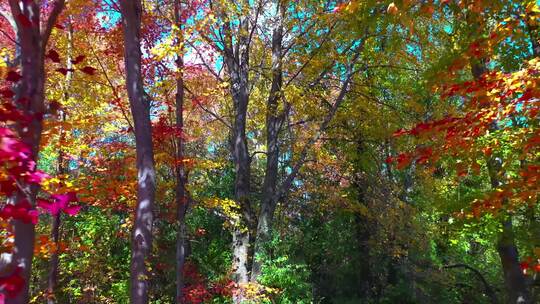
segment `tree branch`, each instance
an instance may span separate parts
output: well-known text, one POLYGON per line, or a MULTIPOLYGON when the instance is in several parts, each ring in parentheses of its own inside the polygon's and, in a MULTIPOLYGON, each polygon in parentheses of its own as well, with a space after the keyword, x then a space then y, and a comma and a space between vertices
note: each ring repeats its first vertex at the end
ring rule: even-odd
POLYGON ((498 300, 493 289, 481 273, 481 272, 474 268, 468 265, 459 263, 461 264, 458 264, 446 265, 442 267, 446 269, 459 268, 464 268, 474 273, 477 278, 481 281, 484 286, 484 289, 487 295, 490 299, 493 304, 499 303, 498 302, 498 300))
POLYGON ((276 201, 282 200, 290 189, 294 180, 300 169, 305 162, 309 150, 320 138, 328 126, 335 115, 338 109, 344 100, 349 88, 352 78, 359 70, 354 70, 354 66, 359 58, 364 45, 365 40, 363 40, 356 50, 356 52, 349 65, 347 75, 342 85, 339 93, 331 109, 324 119, 315 135, 305 144, 296 163, 293 167, 290 174, 285 179, 276 193, 275 197, 276 201))
POLYGON ((65 6, 65 0, 57 0, 55 3, 53 8, 46 22, 46 24, 41 34, 41 40, 42 52, 45 52, 45 48, 53 28, 60 14, 64 8, 65 6))

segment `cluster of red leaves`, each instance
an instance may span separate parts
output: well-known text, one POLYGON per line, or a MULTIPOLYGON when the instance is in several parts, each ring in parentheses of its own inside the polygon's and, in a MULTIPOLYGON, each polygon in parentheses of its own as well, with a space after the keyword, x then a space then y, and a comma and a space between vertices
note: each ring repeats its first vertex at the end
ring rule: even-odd
MULTIPOLYGON (((58 52, 52 49, 47 52, 47 53, 45 57, 50 60, 54 63, 59 64, 61 63, 61 58, 58 52)), ((81 68, 78 69, 81 71, 86 74, 90 75, 94 75, 96 72, 98 70, 90 66, 85 66, 81 68)), ((75 72, 76 70, 72 68, 61 67, 54 70, 64 75, 65 76, 69 72, 75 72)), ((81 63, 85 60, 86 56, 82 55, 80 55, 70 61, 73 65, 77 65, 81 63)))
MULTIPOLYGON (((479 173, 480 167, 476 160, 480 158, 488 159, 494 155, 500 155, 502 146, 498 139, 485 140, 495 132, 512 136, 511 148, 514 152, 514 157, 523 160, 530 159, 538 150, 540 138, 537 128, 540 92, 539 88, 540 62, 536 59, 528 62, 523 69, 513 73, 491 72, 485 73, 480 79, 439 87, 443 99, 456 98, 464 101, 463 114, 458 117, 450 116, 438 120, 420 123, 408 130, 401 129, 393 133, 393 137, 412 136, 422 142, 422 146, 410 152, 404 152, 386 159, 387 164, 396 163, 397 169, 402 169, 414 162, 420 164, 433 165, 443 156, 449 156, 463 161, 456 164, 457 175, 461 177, 471 173, 479 173), (523 126, 518 126, 515 121, 522 121, 523 126)), ((518 168, 518 178, 508 178, 500 188, 487 195, 485 199, 475 201, 468 215, 479 216, 482 211, 495 212, 502 207, 504 201, 509 201, 505 208, 512 208, 512 203, 535 202, 538 196, 538 166, 533 160, 518 168)))
POLYGON ((528 275, 534 273, 540 273, 540 259, 536 259, 536 262, 534 258, 529 256, 524 259, 526 260, 521 261, 520 265, 522 272, 526 275, 528 275))
MULTIPOLYGON (((21 75, 15 71, 9 71, 5 79, 8 85, 1 90, 1 96, 4 100, 0 103, 0 197, 7 198, 17 195, 21 197, 16 204, 5 204, 0 211, 0 218, 6 222, 17 220, 29 224, 37 224, 39 213, 25 196, 24 185, 40 185, 50 176, 38 169, 30 146, 21 140, 15 132, 11 130, 11 126, 15 126, 20 129, 24 129, 32 120, 43 119, 43 114, 39 113, 31 115, 19 109, 16 104, 24 106, 28 100, 21 98, 15 103, 11 102, 15 95, 13 91, 8 86, 14 84, 22 79, 21 75)), ((45 212, 56 214, 61 211, 74 216, 79 210, 81 206, 69 206, 69 203, 74 203, 77 199, 74 193, 67 194, 48 194, 52 200, 38 199, 38 205, 45 212)), ((12 273, 5 277, 0 278, 0 288, 3 293, 2 297, 12 297, 18 293, 25 283, 20 275, 20 269, 16 269, 12 273)), ((49 55, 54 57, 54 53, 49 55)))
POLYGON ((0 295, 0 304, 3 304, 6 296, 11 298, 17 295, 22 289, 24 285, 24 280, 21 275, 22 268, 18 267, 11 274, 5 277, 0 278, 0 287, 4 293, 0 295))
MULTIPOLYGON (((82 201, 89 205, 105 209, 121 211, 128 211, 132 209, 136 201, 136 177, 137 171, 129 164, 135 161, 135 157, 130 151, 131 147, 128 144, 120 142, 107 143, 95 156, 88 156, 80 164, 88 173, 84 178, 80 178, 77 183, 82 201)), ((96 143, 95 147, 100 148, 96 143)))
POLYGON ((187 262, 184 267, 184 276, 189 284, 183 289, 184 303, 191 304, 197 304, 206 303, 216 296, 231 297, 236 284, 233 281, 229 280, 212 284, 209 284, 205 278, 199 272, 195 264, 187 262))
MULTIPOLYGON (((16 137, 12 131, 4 127, 0 127, 0 162, 4 177, 0 179, 0 197, 9 197, 15 194, 18 190, 18 183, 22 180, 28 183, 40 183, 45 174, 39 171, 35 170, 35 163, 30 156, 30 149, 16 137)), ((6 204, 0 211, 0 218, 6 222, 13 219, 28 223, 36 224, 38 220, 38 213, 25 198, 16 205, 6 204)), ((20 269, 17 269, 7 276, 0 278, 0 288, 4 294, 1 294, 0 303, 2 303, 5 297, 13 297, 20 291, 24 284, 24 281, 20 275, 20 269)), ((13 115, 6 115, 8 117, 13 117, 13 115)), ((3 113, 6 113, 5 107, 3 113)))
POLYGON ((153 123, 152 128, 152 135, 156 142, 161 142, 167 140, 178 138, 182 138, 185 140, 187 139, 185 133, 180 129, 174 125, 170 124, 166 116, 161 115, 157 121, 153 123))
POLYGON ((52 200, 40 199, 39 198, 36 205, 49 213, 53 215, 57 215, 61 211, 67 214, 72 216, 76 215, 79 211, 81 207, 80 205, 70 205, 70 203, 78 202, 75 192, 69 192, 65 194, 53 194, 50 196, 52 200))

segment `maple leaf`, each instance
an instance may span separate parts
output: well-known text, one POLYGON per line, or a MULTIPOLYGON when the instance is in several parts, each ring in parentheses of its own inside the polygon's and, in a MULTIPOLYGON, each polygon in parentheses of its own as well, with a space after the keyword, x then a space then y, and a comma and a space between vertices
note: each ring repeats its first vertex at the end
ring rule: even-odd
POLYGON ((19 220, 25 223, 29 224, 31 223, 35 225, 38 221, 38 212, 32 208, 30 204, 27 200, 23 200, 16 205, 7 204, 0 212, 0 217, 6 219, 6 220, 12 218, 16 220, 19 220))
POLYGON ((391 135, 394 137, 398 137, 409 133, 410 132, 404 129, 400 129, 396 131, 391 135))
POLYGON ((82 207, 81 205, 76 205, 78 206, 69 206, 65 208, 64 209, 63 211, 67 214, 71 216, 73 216, 77 215, 82 207))
POLYGON ((55 114, 61 109, 61 105, 58 101, 54 100, 51 100, 49 103, 49 111, 51 114, 55 114))
POLYGON ((4 181, 0 181, 0 192, 7 196, 11 196, 17 189, 17 187, 14 182, 5 180, 4 181))
POLYGON ((28 173, 26 174, 25 179, 26 181, 30 183, 34 183, 38 184, 42 182, 44 180, 51 177, 47 173, 40 171, 33 171, 35 172, 28 173))
POLYGON ((9 129, 8 128, 0 127, 0 136, 4 137, 9 136, 13 136, 13 132, 9 129))
POLYGON ((401 170, 402 169, 406 167, 411 161, 411 157, 410 155, 405 153, 402 153, 398 155, 396 159, 397 161, 397 168, 401 170))
POLYGON ((4 89, 0 90, 0 95, 5 98, 12 98, 15 94, 12 90, 8 89, 4 89))
POLYGON ((87 57, 83 55, 80 55, 78 56, 73 60, 71 60, 72 64, 76 64, 75 65, 80 63, 87 57))
POLYGON ((53 215, 57 215, 61 211, 71 216, 73 216, 77 214, 81 208, 81 206, 69 206, 70 203, 77 202, 76 192, 70 192, 63 194, 55 194, 51 195, 52 201, 45 200, 41 199, 37 201, 37 206, 45 210, 49 213, 53 215))
POLYGON ((5 300, 6 295, 11 298, 15 297, 23 288, 25 282, 21 275, 22 269, 21 267, 17 267, 12 273, 7 276, 0 278, 0 288, 3 290, 4 294, 1 294, 0 303, 5 300))
POLYGON ((8 81, 13 82, 17 82, 23 77, 20 74, 14 71, 10 71, 7 73, 6 80, 8 81))
POLYGON ((56 71, 64 75, 65 76, 66 76, 68 72, 73 72, 76 70, 72 69, 63 68, 59 68, 57 69, 56 70, 56 71))
POLYGON ((36 204, 37 204, 38 207, 43 209, 47 211, 49 213, 53 215, 57 215, 58 214, 60 210, 58 204, 55 203, 47 200, 42 199, 38 199, 36 204))
POLYGON ((87 67, 82 68, 81 71, 89 75, 94 75, 96 73, 97 69, 94 68, 89 66, 85 66, 87 67))
POLYGON ((46 56, 46 58, 48 58, 54 62, 56 63, 60 63, 60 55, 54 50, 49 50, 49 51, 46 56))
POLYGON ((0 157, 6 159, 12 160, 21 159, 25 159, 30 153, 30 148, 26 145, 18 140, 14 138, 9 137, 0 138, 0 157))

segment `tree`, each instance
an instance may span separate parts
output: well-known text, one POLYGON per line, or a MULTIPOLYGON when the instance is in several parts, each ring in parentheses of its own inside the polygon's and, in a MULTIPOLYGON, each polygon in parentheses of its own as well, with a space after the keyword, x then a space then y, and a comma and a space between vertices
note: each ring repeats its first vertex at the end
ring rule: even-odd
MULTIPOLYGON (((46 112, 45 101, 45 58, 48 42, 52 29, 64 7, 66 1, 60 0, 56 1, 49 7, 50 11, 47 18, 41 18, 43 7, 35 2, 21 2, 13 0, 9 1, 10 13, 2 10, 2 16, 8 20, 15 28, 17 45, 20 53, 21 73, 14 98, 16 106, 22 111, 25 116, 32 118, 27 125, 19 121, 16 127, 17 132, 23 143, 29 147, 33 163, 37 160, 43 125, 43 116, 46 112)), ((29 299, 29 282, 31 270, 35 232, 34 223, 14 219, 14 226, 15 244, 13 257, 8 262, 13 270, 20 269, 22 278, 25 282, 20 293, 14 297, 7 299, 7 303, 27 303, 29 299)), ((35 207, 36 197, 39 187, 20 180, 21 185, 19 190, 13 195, 9 203, 15 206, 19 206, 28 199, 31 205, 35 207)))
POLYGON ((138 182, 137 195, 137 205, 132 235, 131 272, 131 303, 148 303, 148 290, 149 286, 148 279, 147 261, 151 251, 152 243, 153 208, 154 204, 156 181, 152 140, 152 134, 150 116, 150 103, 144 90, 141 65, 140 32, 143 9, 141 1, 125 1, 120 1, 120 5, 123 21, 126 80, 126 86, 130 102, 133 117, 137 157, 138 182))
MULTIPOLYGON (((448 72, 442 72, 447 76, 444 84, 434 84, 439 86, 436 90, 443 98, 450 99, 458 96, 464 100, 463 107, 443 118, 417 124, 413 129, 396 131, 395 136, 412 135, 421 139, 424 145, 411 154, 403 153, 389 160, 397 160, 398 168, 413 162, 423 164, 431 162, 436 163, 441 159, 450 156, 454 159, 448 162, 456 166, 457 175, 463 177, 470 173, 479 174, 482 166, 486 167, 492 190, 482 199, 478 198, 472 202, 468 216, 477 218, 483 212, 490 212, 498 216, 501 229, 497 243, 500 258, 510 303, 529 303, 531 300, 525 277, 520 267, 518 250, 512 226, 512 217, 519 207, 514 204, 534 203, 537 199, 534 182, 537 171, 535 163, 535 150, 531 144, 537 140, 535 135, 537 110, 533 105, 538 93, 530 80, 536 74, 537 64, 535 59, 529 61, 524 68, 516 72, 488 71, 486 64, 496 53, 496 47, 507 39, 512 39, 508 34, 508 27, 520 26, 520 23, 508 23, 506 19, 491 29, 477 28, 472 30, 465 41, 466 49, 454 58, 448 72), (470 67, 473 80, 462 81, 459 77, 459 73, 470 67), (509 145, 505 143, 509 138, 521 138, 509 145), (489 37, 482 37, 483 31, 489 31, 489 37), (456 84, 449 84, 447 80, 455 80, 456 84), (426 142, 433 143, 426 147, 426 142)), ((512 11, 516 8, 512 6, 506 8, 503 4, 494 3, 485 7, 470 3, 470 12, 465 13, 464 21, 468 29, 474 24, 483 24, 484 14, 496 15, 505 9, 512 11)), ((525 5, 530 13, 534 5, 525 5)))

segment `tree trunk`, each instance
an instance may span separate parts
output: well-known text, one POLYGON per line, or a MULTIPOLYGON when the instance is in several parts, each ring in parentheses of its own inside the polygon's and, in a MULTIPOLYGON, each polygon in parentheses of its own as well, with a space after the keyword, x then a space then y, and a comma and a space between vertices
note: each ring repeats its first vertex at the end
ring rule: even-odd
POLYGON ((59 266, 59 258, 58 254, 59 242, 59 230, 61 223, 61 211, 57 214, 52 216, 51 237, 56 249, 51 255, 49 267, 47 298, 47 304, 55 304, 56 300, 55 293, 58 280, 59 266))
POLYGON ((265 245, 270 239, 274 213, 278 202, 275 194, 278 180, 279 138, 280 127, 283 120, 283 116, 278 114, 278 103, 280 99, 283 80, 282 65, 282 53, 284 6, 278 2, 275 26, 273 31, 272 42, 272 84, 267 101, 266 118, 266 142, 267 146, 266 157, 266 167, 264 180, 263 184, 261 208, 258 219, 255 243, 253 264, 251 276, 251 281, 256 282, 262 271, 262 256, 266 254, 265 245))
POLYGON ((149 273, 146 266, 148 262, 152 247, 153 208, 155 197, 155 182, 156 184, 150 115, 150 103, 145 97, 143 84, 140 43, 140 35, 142 8, 141 0, 121 0, 120 5, 123 18, 123 29, 124 35, 126 83, 134 125, 136 148, 136 162, 138 174, 137 203, 131 242, 132 249, 131 258, 130 290, 131 304, 148 304, 149 278, 149 273))
MULTIPOLYGON (((56 303, 56 299, 55 294, 58 283, 59 265, 59 255, 58 251, 59 247, 60 235, 59 231, 61 226, 61 211, 56 215, 52 215, 51 237, 56 249, 51 255, 49 268, 48 287, 48 294, 47 303, 52 304, 56 303)), ((70 96, 69 94, 73 73, 71 70, 73 67, 72 59, 73 41, 73 29, 70 18, 68 25, 68 43, 66 65, 68 71, 65 80, 65 86, 63 90, 63 97, 66 102, 68 102, 70 96)), ((63 130, 61 130, 59 142, 59 149, 57 173, 61 175, 66 173, 66 169, 64 163, 64 155, 63 146, 65 139, 65 134, 63 130)), ((66 114, 63 110, 60 114, 62 121, 66 122, 66 114)))
MULTIPOLYGON (((526 278, 522 271, 520 266, 518 250, 515 241, 512 224, 512 218, 509 214, 505 219, 501 221, 502 229, 498 236, 497 249, 500 258, 504 276, 504 280, 507 291, 508 299, 508 304, 525 304, 532 303, 526 278)), ((490 160, 488 167, 490 172, 491 183, 494 190, 502 184, 500 181, 499 176, 502 172, 500 159, 494 158, 490 160)))
MULTIPOLYGON (((249 280, 250 266, 250 240, 251 230, 254 222, 250 198, 250 161, 246 133, 246 124, 249 99, 249 79, 248 75, 249 61, 249 21, 247 17, 240 21, 240 32, 237 43, 236 48, 232 47, 233 41, 230 28, 226 27, 226 36, 227 44, 224 56, 226 67, 231 79, 231 93, 233 101, 234 117, 231 146, 233 161, 235 167, 234 196, 239 208, 239 219, 233 227, 233 280, 240 285, 246 284, 249 280)), ((233 297, 234 303, 241 303, 243 299, 242 294, 238 294, 233 297)))
POLYGON ((502 222, 502 231, 499 235, 497 246, 498 253, 501 260, 504 276, 505 285, 508 293, 508 303, 514 304, 516 303, 523 304, 532 303, 529 292, 525 276, 524 275, 519 264, 519 256, 517 248, 515 244, 511 218, 502 222))
MULTIPOLYGON (((176 278, 177 298, 176 302, 180 304, 184 302, 183 287, 184 289, 184 266, 187 255, 187 239, 185 218, 189 203, 188 193, 186 188, 188 179, 183 160, 185 156, 184 149, 184 123, 183 119, 184 101, 184 86, 183 71, 184 67, 183 54, 183 48, 181 48, 176 61, 178 73, 176 84, 177 88, 176 99, 176 128, 178 132, 178 136, 176 140, 176 189, 177 223, 178 227, 176 245, 176 278)), ((174 10, 175 22, 182 31, 183 21, 180 16, 181 4, 179 0, 176 0, 174 10)), ((183 36, 180 36, 178 43, 183 43, 183 36)))
MULTIPOLYGON (((515 304, 515 303, 524 304, 532 303, 531 300, 525 276, 522 272, 519 263, 519 257, 518 250, 516 245, 512 227, 512 218, 509 214, 505 219, 501 221, 502 230, 499 234, 499 238, 497 244, 497 249, 501 262, 504 275, 504 279, 508 297, 508 303, 515 304)), ((491 156, 487 164, 492 189, 495 190, 503 185, 504 172, 502 168, 502 159, 499 157, 491 156)), ((484 62, 479 62, 472 65, 472 73, 475 79, 480 79, 482 75, 487 71, 484 62)), ((493 132, 498 128, 495 124, 492 128, 493 132)))
MULTIPOLYGON (((14 18, 21 57, 21 79, 16 90, 15 100, 18 108, 26 115, 33 118, 29 124, 20 122, 16 125, 17 131, 22 141, 30 147, 33 160, 37 161, 43 125, 43 116, 45 112, 44 98, 45 72, 44 62, 46 45, 53 26, 64 7, 64 0, 55 1, 45 27, 41 29, 40 7, 35 1, 26 1, 8 0, 12 16, 23 16, 32 22, 28 26, 22 18, 14 18)), ((13 255, 10 262, 10 269, 20 268, 24 284, 22 290, 13 298, 7 298, 6 303, 10 304, 29 303, 29 289, 35 237, 35 228, 33 224, 16 220, 12 220, 15 237, 13 255)), ((26 184, 20 180, 24 193, 20 192, 10 199, 9 203, 17 205, 24 200, 29 200, 33 207, 39 187, 35 185, 26 184)))

